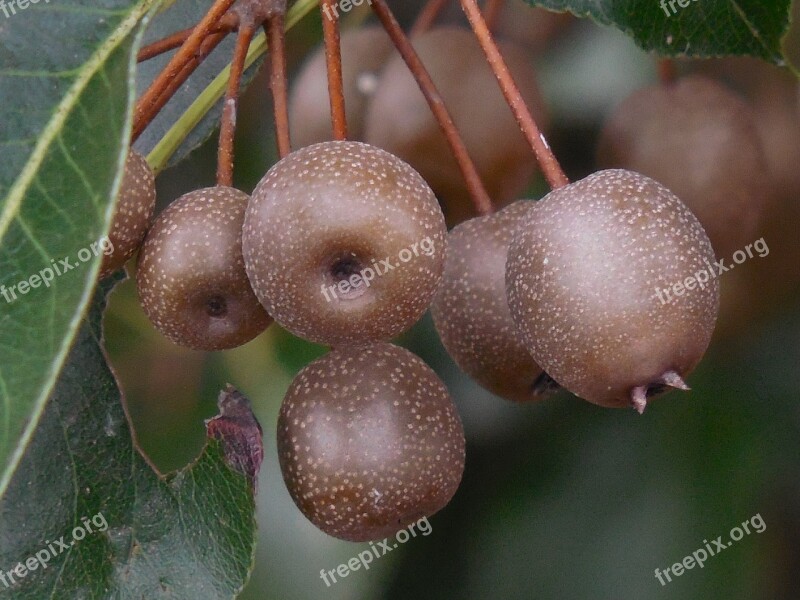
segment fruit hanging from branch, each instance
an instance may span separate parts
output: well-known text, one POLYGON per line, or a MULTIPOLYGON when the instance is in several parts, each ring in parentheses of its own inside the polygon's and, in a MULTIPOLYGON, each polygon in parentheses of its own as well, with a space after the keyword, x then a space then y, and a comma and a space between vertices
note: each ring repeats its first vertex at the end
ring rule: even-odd
POLYGON ((175 343, 199 350, 217 350, 233 348, 248 342, 265 329, 271 321, 254 294, 246 274, 241 249, 242 226, 249 197, 241 191, 228 187, 216 186, 190 192, 174 202, 159 216, 148 234, 140 253, 137 272, 138 293, 144 310, 154 325, 175 343))
POLYGON ((450 501, 460 483, 465 463, 465 440, 460 418, 445 386, 429 366, 409 351, 390 344, 381 343, 362 347, 352 347, 335 350, 305 367, 292 382, 281 406, 278 422, 278 452, 284 480, 296 505, 311 522, 330 535, 350 541, 376 540, 392 535, 423 517, 436 513, 450 501))
MULTIPOLYGON (((3 361, 0 411, 0 512, 8 522, 25 522, 31 496, 68 531, 77 516, 63 507, 91 505, 98 512, 118 496, 132 500, 109 511, 112 532, 132 532, 130 558, 104 552, 82 555, 92 568, 50 570, 42 579, 28 578, 32 596, 81 597, 93 593, 130 597, 177 596, 179 577, 189 596, 233 597, 246 583, 253 555, 255 490, 263 456, 261 431, 246 397, 229 386, 221 397, 221 415, 207 422, 208 448, 191 468, 163 478, 147 467, 124 488, 116 458, 135 455, 119 397, 97 400, 116 387, 102 349, 101 312, 122 266, 139 250, 136 285, 143 310, 158 331, 181 346, 205 352, 235 348, 256 338, 272 323, 330 350, 295 376, 281 406, 275 434, 282 477, 297 509, 326 535, 359 542, 383 538, 443 509, 454 498, 468 463, 462 421, 445 385, 421 359, 390 342, 417 324, 429 307, 442 345, 462 370, 491 393, 517 402, 544 401, 545 392, 563 389, 600 406, 645 409, 653 397, 670 389, 688 390, 687 379, 704 355, 714 330, 719 305, 718 258, 751 245, 767 254, 765 213, 791 230, 795 177, 790 149, 796 148, 796 81, 775 82, 778 116, 759 122, 752 108, 767 100, 739 97, 709 77, 681 76, 672 60, 659 60, 661 83, 632 94, 609 120, 600 141, 601 166, 616 166, 570 182, 556 155, 579 177, 587 170, 571 159, 562 121, 557 124, 556 153, 548 142, 549 116, 528 50, 496 38, 503 27, 503 0, 459 0, 469 28, 441 24, 446 0, 431 0, 398 20, 386 0, 371 0, 354 12, 331 0, 214 0, 164 38, 139 49, 137 29, 149 13, 154 23, 174 6, 142 0, 114 11, 69 10, 63 53, 45 53, 46 70, 24 36, 0 26, 0 44, 10 57, 0 70, 0 121, 13 135, 0 144, 13 149, 0 170, 5 305, 2 347, 29 362, 3 361), (242 190, 241 149, 233 144, 256 103, 241 108, 239 98, 263 51, 277 154, 252 195, 242 190), (153 221, 155 175, 210 130, 218 122, 216 185, 183 194, 153 221), (104 234, 112 211, 109 257, 86 256, 87 268, 53 282, 35 273, 53 252, 104 234), (288 91, 286 32, 315 8, 321 13, 323 44, 288 91), (75 467, 71 503, 44 504, 39 467, 49 474, 53 465, 75 467), (151 506, 174 503, 172 514, 192 514, 192 524, 163 518, 165 533, 141 527, 132 505, 151 506), (129 108, 132 64, 173 52, 155 78, 140 70, 139 99, 129 108), (230 65, 200 91, 198 67, 230 50, 230 65), (519 200, 537 170, 552 191, 539 201, 519 200), (161 129, 172 117, 177 95, 191 103, 165 133, 161 129), (186 582, 199 571, 224 581, 192 588, 186 582), (76 450, 106 458, 91 475, 76 450), (95 281, 96 266, 102 286, 76 339, 95 281), (16 287, 22 296, 36 288, 42 305, 5 296, 16 287), (176 548, 191 567, 171 580, 176 548), (50 461, 49 429, 58 430, 59 461, 50 461), (140 566, 157 545, 166 564, 140 566), (782 214, 766 204, 773 194, 783 199, 782 214), (39 583, 58 570, 59 588, 39 583), (86 588, 83 571, 102 574, 86 588), (6 503, 7 490, 25 502, 6 503), (32 464, 43 448, 49 460, 32 464)), ((588 14, 631 33, 640 44, 667 54, 747 52, 778 62, 784 0, 762 7, 718 6, 722 19, 692 20, 684 13, 603 10, 608 3, 535 0, 537 4, 588 14)), ((10 564, 42 541, 0 532, 0 559, 10 564)), ((53 33, 53 5, 26 13, 44 17, 30 31, 53 33)), ((272 335, 240 352, 271 352, 286 339, 272 335)), ((791 266, 791 235, 776 232, 777 252, 791 266)), ((456 402, 476 389, 457 381, 456 402)), ((37 530, 45 539, 56 531, 49 521, 37 530)), ((537 416, 548 407, 512 407, 537 416)), ((572 402, 564 394, 547 402, 572 402)))
POLYGON ((701 359, 710 341, 719 309, 719 290, 713 249, 706 233, 692 212, 664 186, 638 173, 622 170, 606 170, 554 191, 543 198, 515 234, 508 251, 506 280, 509 308, 523 340, 536 362, 558 383, 578 396, 604 407, 633 407, 643 413, 650 397, 669 388, 688 389, 683 381, 701 359))
POLYGON ((427 310, 441 279, 445 250, 445 220, 431 190, 419 174, 403 161, 383 150, 362 143, 329 141, 298 150, 273 166, 254 190, 244 221, 243 250, 247 274, 259 300, 278 323, 296 335, 320 343, 335 346, 392 339, 412 326, 427 310))

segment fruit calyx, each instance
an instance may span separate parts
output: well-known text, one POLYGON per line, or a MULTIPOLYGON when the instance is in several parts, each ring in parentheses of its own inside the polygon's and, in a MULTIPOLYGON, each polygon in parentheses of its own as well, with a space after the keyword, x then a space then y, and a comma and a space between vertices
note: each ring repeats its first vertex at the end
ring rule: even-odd
POLYGON ((686 384, 680 375, 675 370, 669 370, 662 375, 661 378, 650 384, 645 386, 638 386, 632 389, 631 394, 631 405, 641 415, 646 408, 648 399, 666 391, 668 387, 685 391, 689 391, 690 387, 686 384))

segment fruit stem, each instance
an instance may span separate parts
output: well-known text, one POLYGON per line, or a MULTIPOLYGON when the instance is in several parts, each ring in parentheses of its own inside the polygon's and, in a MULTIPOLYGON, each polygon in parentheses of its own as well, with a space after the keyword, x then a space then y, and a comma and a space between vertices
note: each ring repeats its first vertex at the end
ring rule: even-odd
POLYGON ((135 141, 138 137, 156 117, 160 111, 170 100, 188 78, 200 65, 211 52, 227 37, 227 33, 210 34, 211 35, 205 39, 195 55, 190 62, 185 65, 168 84, 153 106, 150 111, 137 126, 135 125, 132 141, 135 141))
POLYGON ((504 5, 504 0, 487 0, 484 10, 484 19, 489 30, 492 31, 496 30, 497 23, 504 5))
MULTIPOLYGON (((188 134, 201 122, 203 118, 225 94, 230 73, 230 65, 228 65, 214 78, 167 131, 149 154, 147 158, 148 162, 155 173, 160 173, 166 166, 171 158, 184 142, 188 134)), ((297 0, 286 14, 286 30, 290 29, 296 25, 308 14, 318 6, 317 0, 297 0)), ((250 67, 267 49, 266 35, 260 34, 255 38, 247 57, 246 69, 250 67)))
MULTIPOLYGON (((137 55, 137 62, 141 63, 148 60, 179 47, 189 38, 195 27, 191 27, 174 33, 162 39, 152 43, 142 48, 137 55)), ((236 15, 232 14, 226 14, 209 33, 219 33, 224 32, 229 33, 236 30, 238 26, 238 20, 236 15)))
POLYGON ((450 0, 429 0, 419 13, 409 32, 409 37, 412 38, 428 30, 435 22, 449 1, 450 0))
POLYGON ((270 85, 273 101, 275 128, 279 157, 283 158, 291 152, 291 143, 288 108, 288 90, 285 45, 285 14, 278 14, 271 17, 264 25, 264 30, 267 37, 270 54, 270 85))
POLYGON ((347 124, 345 108, 340 41, 338 8, 332 0, 320 0, 325 47, 332 127, 334 140, 347 140, 347 124))
POLYGON ((657 66, 659 79, 662 84, 667 85, 674 83, 678 78, 677 68, 675 62, 669 58, 662 58, 658 60, 657 66))
POLYGON ((460 0, 462 7, 483 50, 488 62, 513 113, 522 131, 532 148, 544 175, 553 190, 567 185, 569 181, 536 123, 521 94, 478 7, 476 0, 460 0))
POLYGON ((431 110, 444 134, 466 182, 469 192, 477 213, 482 216, 492 213, 493 209, 491 200, 469 155, 465 145, 440 94, 428 72, 385 0, 372 0, 372 7, 418 84, 431 110))
POLYGON ((255 32, 253 21, 241 22, 239 29, 231 67, 231 73, 223 106, 219 139, 218 152, 217 185, 231 187, 233 184, 234 144, 237 116, 237 106, 242 76, 249 47, 255 32))
MULTIPOLYGON (((135 110, 132 140, 135 141, 161 109, 157 106, 164 91, 168 89, 178 74, 183 74, 186 66, 195 62, 194 69, 200 63, 195 58, 196 54, 221 18, 233 4, 236 0, 215 0, 213 5, 193 30, 191 34, 142 96, 137 103, 135 110)), ((165 99, 161 105, 166 103, 165 99)))

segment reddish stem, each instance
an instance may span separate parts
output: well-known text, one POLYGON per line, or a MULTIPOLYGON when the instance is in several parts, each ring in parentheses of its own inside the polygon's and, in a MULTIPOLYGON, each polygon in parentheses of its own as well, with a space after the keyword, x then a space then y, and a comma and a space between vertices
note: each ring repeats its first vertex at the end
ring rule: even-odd
POLYGON ((265 32, 267 36, 270 55, 270 84, 273 100, 275 128, 279 155, 282 159, 291 152, 291 143, 288 108, 288 90, 285 45, 285 18, 283 14, 279 14, 272 17, 264 26, 265 32))
POLYGON ((243 72, 249 47, 254 35, 254 28, 253 23, 249 22, 240 26, 230 72, 230 77, 223 107, 219 139, 218 152, 217 185, 229 187, 233 185, 233 166, 234 144, 237 116, 237 106, 243 72))
POLYGON ((675 62, 669 58, 660 58, 657 63, 658 71, 658 77, 662 84, 667 85, 674 83, 678 78, 677 68, 675 62))
POLYGON ((484 10, 484 19, 490 31, 495 31, 502 9, 504 5, 504 0, 487 0, 484 10))
POLYGON ((372 0, 373 9, 416 80, 429 106, 445 136, 453 154, 465 179, 471 197, 477 212, 481 215, 491 214, 493 206, 474 164, 469 156, 465 145, 433 81, 385 0, 372 0))
POLYGON ((552 190, 567 185, 569 181, 551 150, 528 108, 498 48, 475 0, 460 0, 462 7, 485 54, 490 66, 498 81, 502 91, 516 119, 533 150, 544 175, 552 190))
POLYGON ((149 125, 155 118, 161 110, 177 92, 183 84, 208 56, 225 38, 229 34, 225 33, 211 34, 202 44, 195 57, 182 68, 168 84, 154 104, 151 107, 149 112, 141 116, 141 120, 135 124, 132 140, 135 141, 138 137, 149 125))
POLYGON ((428 30, 435 22, 450 0, 429 0, 420 12, 409 33, 409 37, 412 38, 428 30))
MULTIPOLYGON (((137 55, 137 62, 143 62, 179 47, 189 38, 195 27, 191 27, 181 31, 176 32, 162 39, 152 43, 142 48, 137 55)), ((238 19, 236 15, 227 13, 211 31, 211 33, 219 33, 224 32, 229 33, 236 30, 238 26, 238 19)))
POLYGON ((133 132, 133 140, 137 139, 142 132, 158 112, 154 107, 165 90, 169 87, 171 82, 184 67, 191 62, 193 58, 213 29, 234 2, 236 0, 216 0, 212 6, 195 28, 177 52, 139 100, 136 105, 133 132))
POLYGON ((329 93, 333 134, 335 140, 347 140, 347 125, 343 85, 338 8, 333 0, 320 0, 325 45, 329 93))
POLYGON ((161 110, 205 59, 226 37, 228 33, 213 34, 206 38, 194 57, 169 81, 162 93, 151 106, 149 112, 142 114, 139 121, 135 124, 132 139, 134 142, 138 137, 156 117, 161 110))

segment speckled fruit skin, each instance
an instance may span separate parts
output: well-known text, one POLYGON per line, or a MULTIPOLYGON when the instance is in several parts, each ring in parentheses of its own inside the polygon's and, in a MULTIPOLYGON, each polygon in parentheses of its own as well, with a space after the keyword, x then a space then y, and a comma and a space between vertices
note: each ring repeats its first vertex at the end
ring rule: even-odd
POLYGON ((390 344, 381 343, 366 347, 337 349, 306 366, 292 382, 280 410, 277 436, 279 460, 285 483, 296 505, 313 524, 329 535, 349 541, 365 541, 385 538, 423 517, 432 515, 445 506, 456 492, 463 473, 465 457, 465 441, 461 421, 444 384, 424 362, 409 351, 390 344))
POLYGON ((710 341, 719 306, 719 280, 712 277, 703 290, 696 287, 662 305, 656 289, 670 288, 714 264, 714 252, 700 223, 680 200, 660 184, 636 172, 608 169, 546 195, 511 241, 507 262, 506 283, 509 306, 522 338, 539 365, 557 382, 575 394, 600 406, 630 407, 632 389, 644 385, 650 392, 661 391, 662 375, 672 370, 683 378, 698 364, 710 341))
MULTIPOLYGON (((495 206, 501 206, 519 197, 534 173, 536 163, 531 151, 499 88, 473 33, 468 29, 451 26, 433 29, 412 39, 414 46, 437 86, 495 206)), ((474 215, 466 184, 446 141, 421 92, 401 57, 395 52, 382 71, 379 88, 370 103, 365 124, 365 141, 385 149, 411 164, 426 180, 442 203, 449 223, 455 224, 474 215)), ((529 53, 511 43, 501 42, 501 50, 528 106, 542 129, 547 129, 547 114, 539 91, 529 53)))
POLYGON ((389 340, 415 324, 429 306, 441 280, 445 251, 446 230, 443 215, 430 188, 410 166, 384 151, 362 143, 337 141, 318 144, 296 151, 272 167, 254 190, 244 221, 243 250, 246 269, 256 295, 277 322, 295 335, 331 346, 389 340), (343 294, 322 290, 376 265, 388 259, 394 268, 343 294), (416 246, 418 254, 402 264, 399 253, 416 246), (421 244, 433 250, 428 255, 421 250, 421 244))
POLYGON ((601 167, 620 167, 643 173, 669 188, 692 210, 704 227, 718 256, 729 259, 735 251, 759 238, 758 227, 769 198, 768 171, 753 112, 747 103, 718 83, 701 76, 689 76, 667 85, 661 84, 643 89, 628 97, 615 111, 604 127, 598 146, 598 162, 601 167))
POLYGON ((153 216, 156 200, 155 177, 145 158, 132 149, 128 154, 116 209, 108 237, 113 247, 112 254, 104 256, 100 269, 100 278, 106 277, 123 266, 133 255, 143 242, 153 216))
MULTIPOLYGON (((361 139, 368 102, 377 87, 378 75, 386 59, 394 48, 386 32, 380 26, 369 26, 341 32, 342 75, 349 139, 361 139)), ((313 53, 303 66, 292 86, 289 104, 290 127, 294 146, 298 148, 332 139, 332 133, 325 52, 324 46, 313 53)))
POLYGON ((512 237, 523 217, 536 207, 536 202, 520 200, 491 215, 472 219, 459 225, 448 234, 448 250, 442 283, 432 305, 431 311, 436 329, 447 351, 461 369, 492 393, 510 400, 521 402, 541 399, 543 395, 535 393, 534 384, 543 371, 535 362, 518 335, 506 300, 505 277, 506 256, 512 237))
POLYGON ((156 220, 147 237, 140 253, 137 272, 138 293, 143 309, 158 330, 177 344, 199 350, 221 350, 239 346, 251 340, 268 326, 271 320, 253 293, 245 272, 241 251, 241 228, 249 197, 235 188, 217 186, 191 192, 174 201, 156 220))

